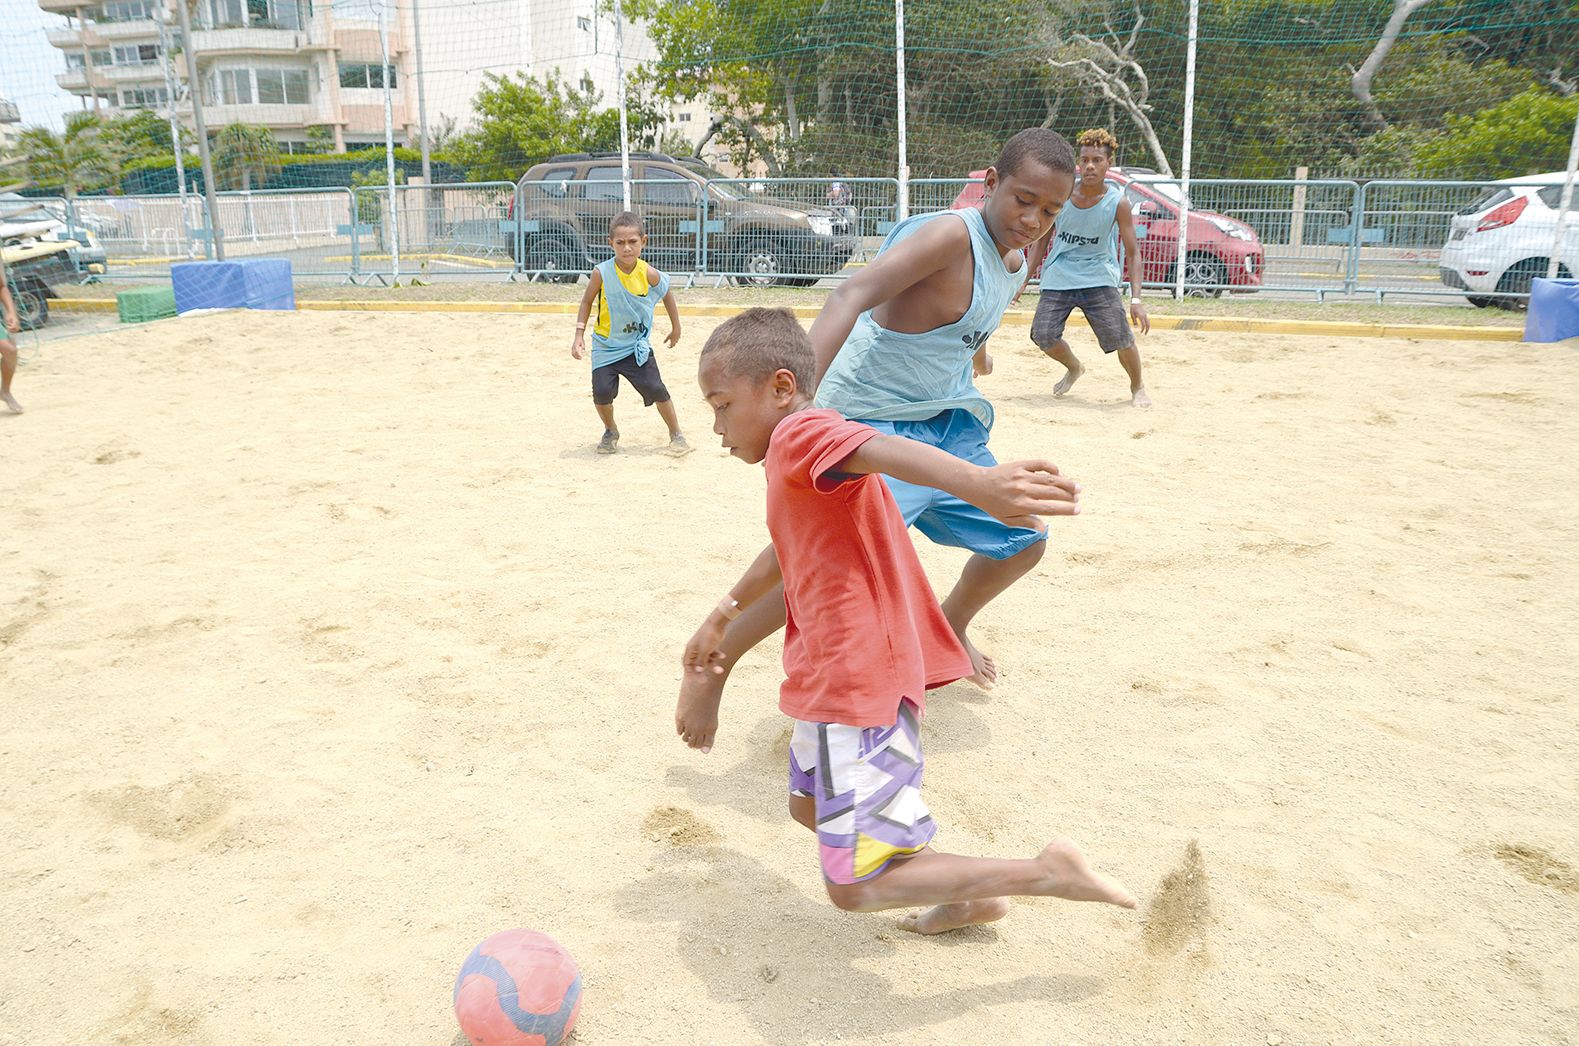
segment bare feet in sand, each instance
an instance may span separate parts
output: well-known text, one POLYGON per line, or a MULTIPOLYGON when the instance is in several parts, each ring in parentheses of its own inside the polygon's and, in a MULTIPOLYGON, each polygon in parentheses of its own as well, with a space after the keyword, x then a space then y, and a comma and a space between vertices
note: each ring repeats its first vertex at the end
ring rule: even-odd
POLYGON ((1132 391, 1132 405, 1138 408, 1148 408, 1152 406, 1152 402, 1144 387, 1132 391))
POLYGON ((1055 386, 1053 391, 1054 397, 1063 397, 1073 385, 1085 372, 1085 367, 1077 362, 1076 367, 1068 370, 1066 374, 1055 386))
POLYGON ((968 926, 992 922, 1003 918, 1009 910, 1009 901, 1004 898, 993 898, 983 900, 947 903, 935 906, 920 913, 913 913, 904 917, 899 924, 901 929, 924 935, 935 935, 968 926))
POLYGON ((959 633, 959 638, 971 661, 975 671, 965 679, 987 692, 995 686, 997 674, 995 663, 991 658, 978 650, 968 636, 959 633))
POLYGON ((1046 846, 1037 859, 1047 873, 1048 887, 1046 895, 1074 901, 1086 901, 1107 903, 1130 909, 1136 908, 1138 902, 1122 885, 1093 871, 1082 852, 1072 839, 1065 837, 1055 840, 1046 846))
POLYGON ((0 394, 0 401, 2 399, 11 412, 19 414, 24 413, 24 408, 9 392, 0 394))

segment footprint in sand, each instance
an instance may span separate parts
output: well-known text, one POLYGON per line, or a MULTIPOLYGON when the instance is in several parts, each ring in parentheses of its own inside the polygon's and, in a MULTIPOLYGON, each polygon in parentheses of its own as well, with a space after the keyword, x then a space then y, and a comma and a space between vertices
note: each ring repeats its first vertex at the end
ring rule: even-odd
POLYGON ((131 785, 89 793, 88 801, 114 822, 128 826, 146 838, 163 841, 207 845, 229 832, 232 826, 230 797, 217 779, 209 775, 193 774, 157 787, 131 785))
POLYGON ((1192 839, 1188 844, 1180 863, 1164 877, 1156 894, 1147 906, 1142 935, 1147 950, 1153 954, 1170 955, 1177 954, 1193 942, 1204 942, 1206 927, 1213 918, 1208 877, 1198 842, 1192 839))
POLYGON ((111 448, 102 452, 93 459, 94 464, 104 465, 113 464, 123 461, 137 458, 141 456, 140 451, 115 448, 111 448))
POLYGON ((1573 866, 1542 849, 1522 844, 1499 843, 1493 849, 1494 856, 1505 865, 1532 883, 1567 893, 1579 893, 1579 873, 1573 866))
POLYGON ((650 811, 643 823, 643 832, 651 842, 666 842, 673 847, 684 847, 708 845, 720 841, 721 837, 717 831, 688 810, 673 806, 659 806, 650 811))

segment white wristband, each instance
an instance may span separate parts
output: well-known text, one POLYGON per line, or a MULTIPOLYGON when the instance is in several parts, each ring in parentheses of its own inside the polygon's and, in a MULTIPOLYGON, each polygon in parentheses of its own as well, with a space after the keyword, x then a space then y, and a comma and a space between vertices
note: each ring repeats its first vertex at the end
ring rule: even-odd
POLYGON ((739 616, 742 612, 738 601, 727 596, 719 601, 717 609, 728 620, 733 620, 739 616))

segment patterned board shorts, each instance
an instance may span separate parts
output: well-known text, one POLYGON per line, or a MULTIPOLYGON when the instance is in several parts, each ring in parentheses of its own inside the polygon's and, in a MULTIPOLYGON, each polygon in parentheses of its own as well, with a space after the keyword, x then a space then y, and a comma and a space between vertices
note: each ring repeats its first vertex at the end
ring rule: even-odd
POLYGON ((1127 308, 1123 295, 1117 287, 1098 287, 1074 290, 1043 290, 1033 319, 1031 335, 1033 343, 1045 350, 1062 337, 1068 316, 1076 308, 1081 309, 1103 352, 1108 353, 1135 347, 1135 340, 1129 324, 1127 308))
POLYGON ((827 881, 844 885, 867 880, 883 872, 892 860, 921 851, 931 840, 937 828, 920 793, 923 765, 916 705, 907 699, 901 703, 894 726, 862 727, 795 720, 790 745, 789 788, 792 795, 813 797, 822 870, 827 881))

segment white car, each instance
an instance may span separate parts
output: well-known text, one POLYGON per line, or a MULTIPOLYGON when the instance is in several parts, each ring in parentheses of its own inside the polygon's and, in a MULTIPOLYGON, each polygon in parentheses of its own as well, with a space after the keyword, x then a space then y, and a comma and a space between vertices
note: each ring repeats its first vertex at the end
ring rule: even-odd
MULTIPOLYGON (((1521 308, 1526 303, 1533 278, 1546 276, 1552 251, 1565 172, 1506 179, 1490 184, 1476 199, 1452 218, 1450 240, 1441 248, 1439 274, 1443 284, 1464 291, 1470 302, 1479 307, 1521 308)), ((1559 256, 1559 276, 1566 279, 1579 269, 1579 185, 1564 224, 1564 240, 1559 256)))

